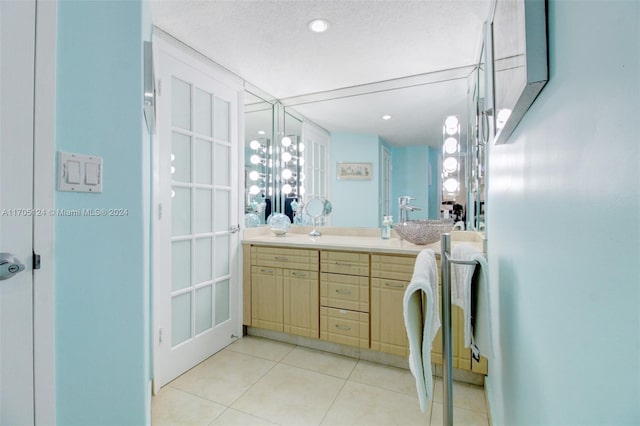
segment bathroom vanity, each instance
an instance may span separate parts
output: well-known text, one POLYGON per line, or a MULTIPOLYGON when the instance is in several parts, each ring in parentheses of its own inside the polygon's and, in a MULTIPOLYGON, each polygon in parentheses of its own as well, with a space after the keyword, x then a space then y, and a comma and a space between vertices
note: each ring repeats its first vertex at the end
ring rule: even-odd
MULTIPOLYGON (((312 237, 308 235, 311 228, 294 226, 287 235, 281 237, 273 235, 267 227, 245 229, 243 241, 243 323, 247 328, 248 333, 358 357, 405 367, 409 351, 403 316, 403 295, 412 275, 416 257, 425 248, 433 248, 439 263, 440 243, 420 246, 399 239, 394 233, 390 239, 382 240, 378 229, 360 228, 337 228, 323 227, 322 237, 312 237)), ((469 349, 463 347, 463 314, 460 308, 453 306, 452 313, 453 342, 452 365, 456 370, 481 374, 487 374, 488 364, 484 357, 478 363, 472 359, 469 349)), ((463 240, 483 248, 483 236, 477 233, 453 231, 452 235, 453 245, 463 240)), ((431 360, 436 365, 442 364, 442 339, 439 331, 433 342, 431 360)))

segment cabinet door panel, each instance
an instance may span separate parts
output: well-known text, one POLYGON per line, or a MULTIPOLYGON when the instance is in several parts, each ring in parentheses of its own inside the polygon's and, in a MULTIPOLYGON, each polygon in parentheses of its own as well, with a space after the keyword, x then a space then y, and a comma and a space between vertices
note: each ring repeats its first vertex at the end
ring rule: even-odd
POLYGON ((404 292, 409 282, 384 279, 372 278, 371 297, 372 306, 371 313, 371 349, 394 354, 405 356, 409 353, 407 336, 404 322, 403 309, 403 302, 404 292))
POLYGON ((251 288, 252 292, 251 296, 252 322, 253 326, 278 331, 283 331, 283 287, 282 270, 275 268, 271 268, 259 266, 253 266, 251 269, 251 288))
POLYGON ((284 332, 307 337, 319 338, 319 290, 318 273, 311 271, 289 270, 284 270, 283 275, 284 297, 284 332))

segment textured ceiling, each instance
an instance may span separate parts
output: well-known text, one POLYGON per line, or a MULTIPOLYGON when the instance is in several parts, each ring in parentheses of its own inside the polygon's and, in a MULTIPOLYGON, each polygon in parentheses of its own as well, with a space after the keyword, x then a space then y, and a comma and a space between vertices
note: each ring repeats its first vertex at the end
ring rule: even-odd
POLYGON ((235 73, 253 85, 281 100, 294 97, 390 80, 393 87, 404 87, 404 77, 434 73, 439 74, 443 82, 385 91, 369 95, 354 96, 369 90, 366 86, 346 97, 324 93, 310 97, 304 104, 289 102, 295 110, 329 130, 379 134, 395 145, 436 144, 441 142, 441 126, 445 115, 451 113, 466 115, 466 75, 478 57, 483 22, 487 17, 490 0, 363 1, 189 1, 153 0, 152 5, 153 24, 235 73), (307 30, 307 23, 318 16, 330 21, 330 30, 322 34, 314 34, 307 30), (449 81, 440 70, 459 69, 451 75, 458 80, 449 81), (381 114, 391 114, 394 118, 387 122, 380 122, 381 114))

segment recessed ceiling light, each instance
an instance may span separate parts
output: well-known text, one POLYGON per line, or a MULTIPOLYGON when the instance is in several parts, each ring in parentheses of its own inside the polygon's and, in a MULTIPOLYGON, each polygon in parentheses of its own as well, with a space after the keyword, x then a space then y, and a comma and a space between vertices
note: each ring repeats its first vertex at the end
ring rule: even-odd
POLYGON ((257 133, 261 135, 264 135, 265 133, 265 131, 261 130, 260 129, 257 133))
POLYGON ((389 115, 383 115, 381 118, 381 119, 386 120, 390 120, 392 117, 389 115))
POLYGON ((329 27, 329 22, 323 19, 314 19, 308 23, 308 29, 313 32, 320 33, 325 32, 329 27))

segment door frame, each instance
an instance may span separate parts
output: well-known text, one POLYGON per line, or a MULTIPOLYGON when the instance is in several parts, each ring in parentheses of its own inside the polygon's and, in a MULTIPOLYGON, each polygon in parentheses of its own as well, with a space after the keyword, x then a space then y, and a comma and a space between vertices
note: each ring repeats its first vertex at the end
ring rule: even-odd
MULTIPOLYGON (((154 26, 152 38, 153 54, 153 65, 155 72, 154 88, 158 91, 158 79, 160 75, 160 52, 164 51, 176 59, 208 75, 213 75, 216 80, 238 93, 237 105, 238 127, 236 131, 238 136, 237 171, 238 188, 244 188, 244 150, 240 148, 244 147, 244 80, 225 68, 154 26)), ((151 260, 151 268, 152 272, 151 283, 152 304, 151 323, 152 389, 152 393, 156 396, 160 389, 159 382, 155 380, 159 365, 156 351, 160 338, 157 317, 160 313, 156 310, 158 294, 155 277, 159 275, 159 257, 161 250, 157 249, 155 243, 160 237, 158 218, 162 214, 159 205, 161 199, 160 188, 160 173, 158 168, 160 163, 160 153, 158 136, 157 131, 152 137, 152 180, 151 225, 152 229, 151 260)), ((238 296, 234 314, 236 323, 234 330, 236 336, 242 337, 243 287, 241 242, 239 241, 237 253, 231 255, 234 272, 237 278, 237 292, 238 296)), ((238 218, 230 218, 231 223, 236 223, 244 227, 244 223, 241 217, 244 210, 244 197, 239 196, 236 210, 238 218)), ((159 102, 159 96, 156 102, 156 108, 159 102)), ((158 114, 157 121, 162 119, 158 114)), ((237 238, 242 239, 241 233, 237 238)))
MULTIPOLYGON (((36 0, 35 88, 34 105, 34 186, 33 191, 34 209, 53 209, 55 201, 55 120, 57 19, 57 0, 36 0)), ((56 424, 55 407, 55 266, 54 240, 55 218, 53 214, 33 217, 33 250, 41 256, 41 268, 33 273, 34 381, 34 406, 35 424, 56 424)))

